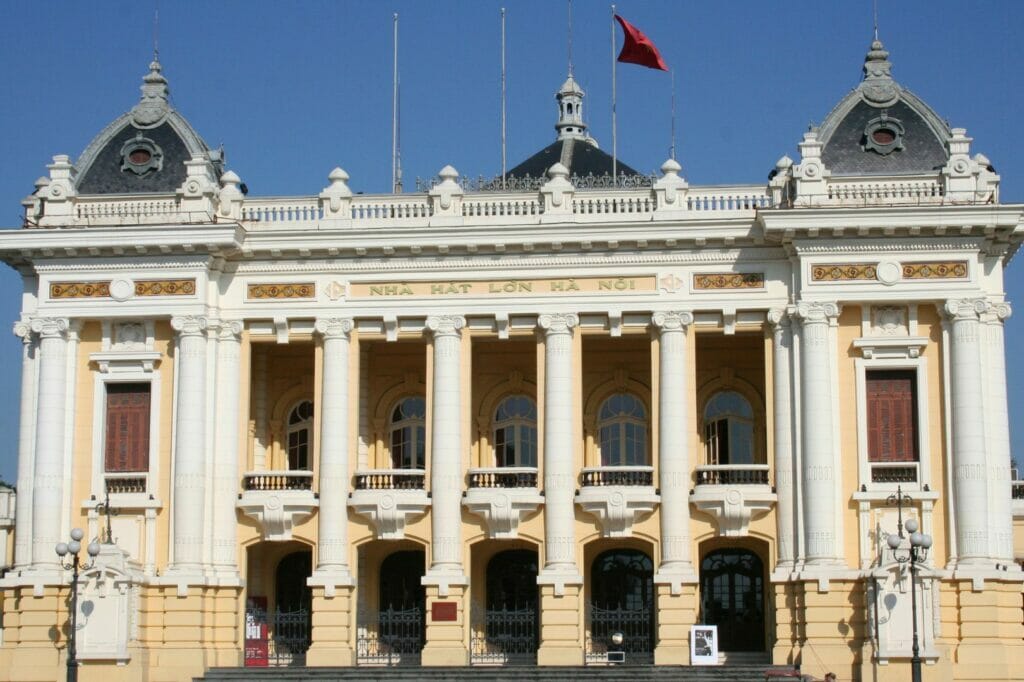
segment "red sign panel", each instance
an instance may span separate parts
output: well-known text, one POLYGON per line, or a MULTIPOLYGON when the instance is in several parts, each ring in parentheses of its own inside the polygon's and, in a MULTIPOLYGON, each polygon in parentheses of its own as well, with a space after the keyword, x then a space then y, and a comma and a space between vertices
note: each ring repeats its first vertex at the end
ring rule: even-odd
POLYGON ((457 621, 457 603, 453 601, 437 601, 432 603, 431 613, 431 617, 434 622, 457 621))
POLYGON ((269 654, 267 624, 266 620, 267 602, 267 597, 249 597, 247 601, 245 628, 244 663, 245 667, 267 667, 269 663, 269 654))

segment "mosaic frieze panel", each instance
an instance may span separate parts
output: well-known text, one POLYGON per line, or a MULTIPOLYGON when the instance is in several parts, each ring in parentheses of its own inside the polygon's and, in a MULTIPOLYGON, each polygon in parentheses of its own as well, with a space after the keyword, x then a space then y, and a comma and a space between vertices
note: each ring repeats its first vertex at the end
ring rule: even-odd
POLYGON ((315 298, 315 283, 250 283, 247 287, 247 298, 254 300, 306 299, 315 298))
POLYGON ((919 262, 902 264, 902 278, 911 280, 920 279, 965 279, 968 275, 968 261, 945 261, 943 262, 919 262))
POLYGON ((748 289, 759 289, 764 287, 765 278, 763 273, 704 273, 693 275, 693 289, 698 290, 725 290, 748 289))
MULTIPOLYGON (((107 280, 88 282, 54 282, 50 284, 50 299, 109 298, 113 297, 111 288, 112 282, 107 280)), ((185 280, 147 280, 134 282, 133 291, 134 295, 142 297, 161 296, 173 296, 192 295, 196 293, 196 284, 194 278, 185 280)), ((125 280, 116 280, 120 284, 125 280)), ((121 295, 119 299, 128 297, 121 295)))
POLYGON ((825 282, 838 281, 854 281, 877 280, 877 268, 876 264, 858 263, 849 264, 824 264, 814 266, 812 270, 812 281, 821 281, 825 282))

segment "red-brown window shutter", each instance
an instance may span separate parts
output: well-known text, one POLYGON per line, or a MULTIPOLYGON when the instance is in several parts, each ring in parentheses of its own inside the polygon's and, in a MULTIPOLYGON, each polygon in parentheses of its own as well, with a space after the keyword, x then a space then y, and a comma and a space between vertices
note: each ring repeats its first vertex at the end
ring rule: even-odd
POLYGON ((918 460, 916 429, 916 372, 912 370, 870 371, 866 374, 868 449, 870 462, 913 462, 918 460))
POLYGON ((131 384, 107 384, 105 468, 105 472, 146 472, 149 468, 150 383, 133 383, 131 384))

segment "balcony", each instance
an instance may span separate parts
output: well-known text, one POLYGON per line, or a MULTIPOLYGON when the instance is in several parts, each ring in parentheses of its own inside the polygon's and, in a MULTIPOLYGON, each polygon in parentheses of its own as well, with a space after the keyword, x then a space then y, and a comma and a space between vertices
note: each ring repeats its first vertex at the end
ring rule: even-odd
POLYGON ((581 487, 576 496, 576 501, 584 511, 597 517, 603 537, 631 537, 633 524, 642 517, 653 512, 660 499, 653 485, 653 468, 649 466, 610 466, 584 468, 580 475, 581 487))
POLYGON ((411 520, 424 514, 431 503, 424 486, 426 471, 409 469, 362 470, 355 474, 355 488, 350 496, 349 504, 355 512, 368 518, 373 526, 377 539, 403 539, 405 526, 411 520))
POLYGON ((1024 480, 1019 480, 1015 478, 1011 483, 1011 506, 1014 519, 1024 519, 1024 480))
POLYGON ((496 468, 477 468, 469 470, 469 488, 464 494, 464 504, 469 511, 483 518, 490 538, 498 539, 517 538, 519 522, 536 511, 543 501, 537 486, 537 469, 530 467, 500 467, 496 468))
POLYGON ((906 462, 904 463, 870 463, 871 483, 892 484, 915 483, 918 481, 918 462, 906 462))
POLYGON ((236 507, 260 525, 263 539, 269 541, 287 541, 291 539, 293 526, 309 517, 320 503, 312 490, 313 475, 311 471, 253 471, 245 474, 242 483, 243 492, 239 496, 236 507))
POLYGON ((769 469, 767 464, 739 464, 735 465, 706 465, 697 467, 696 476, 697 485, 691 495, 691 501, 697 509, 714 517, 717 523, 720 535, 728 537, 743 537, 748 535, 750 521, 769 512, 778 498, 769 483, 769 469))

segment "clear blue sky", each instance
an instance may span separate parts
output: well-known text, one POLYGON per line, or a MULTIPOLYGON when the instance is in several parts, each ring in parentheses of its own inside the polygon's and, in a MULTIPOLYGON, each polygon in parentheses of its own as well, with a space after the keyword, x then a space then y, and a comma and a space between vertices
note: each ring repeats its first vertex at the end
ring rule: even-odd
MULTIPOLYGON (((225 145, 228 163, 256 195, 317 194, 336 164, 349 171, 356 191, 383 192, 390 186, 391 12, 399 11, 403 157, 407 189, 448 163, 469 176, 499 172, 499 7, 507 6, 509 166, 554 140, 555 92, 567 73, 566 4, 557 0, 278 2, 254 0, 163 2, 160 14, 160 54, 174 103, 211 145, 225 145)), ((677 73, 678 157, 691 184, 762 183, 780 155, 796 156, 796 145, 809 122, 819 121, 856 82, 871 35, 871 0, 816 2, 619 0, 617 11, 648 34, 677 73)), ((135 103, 151 52, 153 2, 76 2, 0 3, 0 228, 21 225, 21 202, 54 153, 77 157, 97 132, 135 103)), ((1024 202, 1024 1, 880 0, 881 36, 891 53, 895 77, 955 126, 964 127, 1002 175, 1002 202, 1024 202)), ((619 157, 646 172, 661 166, 669 151, 669 80, 666 74, 623 64, 618 77, 619 157)), ((584 114, 596 139, 610 149, 610 4, 579 0, 574 3, 575 75, 587 92, 584 114)), ((0 328, 0 477, 13 481, 16 471, 21 341, 0 328)), ((1010 301, 1020 305, 1006 327, 1015 457, 1024 457, 1024 264, 1014 262, 1006 282, 1010 301)), ((19 316, 21 284, 15 272, 0 265, 0 326, 8 327, 19 316)))

